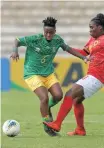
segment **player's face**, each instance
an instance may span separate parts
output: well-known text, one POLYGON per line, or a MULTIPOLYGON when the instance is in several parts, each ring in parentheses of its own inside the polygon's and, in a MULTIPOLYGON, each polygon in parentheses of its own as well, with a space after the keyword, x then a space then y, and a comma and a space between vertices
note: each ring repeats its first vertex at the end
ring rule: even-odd
POLYGON ((101 33, 101 26, 99 25, 97 25, 93 22, 95 21, 91 21, 89 25, 90 31, 90 35, 95 38, 99 37, 101 33))
POLYGON ((55 34, 56 31, 54 27, 44 27, 44 35, 47 40, 51 40, 55 34))

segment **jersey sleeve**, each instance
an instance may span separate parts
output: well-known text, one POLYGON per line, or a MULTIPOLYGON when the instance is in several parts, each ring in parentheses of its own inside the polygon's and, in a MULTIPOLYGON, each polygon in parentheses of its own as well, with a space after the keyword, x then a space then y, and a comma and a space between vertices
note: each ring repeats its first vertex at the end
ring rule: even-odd
POLYGON ((15 38, 19 41, 19 46, 26 46, 26 42, 25 37, 17 38, 19 37, 15 38))
POLYGON ((89 46, 90 44, 93 40, 92 36, 87 43, 85 45, 83 49, 83 50, 86 54, 90 54, 89 46))
POLYGON ((92 36, 88 41, 83 48, 84 49, 78 49, 74 48, 74 49, 83 55, 86 56, 90 54, 89 46, 93 39, 92 36))
POLYGON ((34 41, 35 39, 35 37, 33 36, 24 36, 26 37, 16 38, 19 42, 19 46, 28 46, 29 44, 30 43, 34 41))
POLYGON ((65 42, 61 45, 61 47, 63 50, 68 52, 70 48, 65 42))
POLYGON ((103 50, 104 48, 104 39, 103 37, 100 41, 100 46, 103 50))
POLYGON ((68 46, 67 44, 63 43, 62 47, 63 49, 64 50, 68 52, 69 54, 70 52, 70 48, 72 48, 74 50, 75 50, 81 54, 85 56, 89 55, 90 54, 89 47, 90 44, 93 39, 94 38, 90 38, 90 39, 86 44, 83 49, 78 49, 74 48, 68 46))
POLYGON ((59 39, 61 39, 61 43, 60 46, 64 51, 68 51, 69 49, 69 47, 65 41, 61 38, 59 39))

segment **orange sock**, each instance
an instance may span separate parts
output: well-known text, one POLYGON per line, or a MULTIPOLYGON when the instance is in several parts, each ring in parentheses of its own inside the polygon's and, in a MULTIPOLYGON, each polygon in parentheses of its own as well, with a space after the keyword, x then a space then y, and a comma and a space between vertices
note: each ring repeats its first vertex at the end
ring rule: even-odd
POLYGON ((74 112, 77 124, 77 127, 80 128, 84 128, 84 107, 82 103, 80 104, 74 104, 74 112))
POLYGON ((60 109, 58 113, 57 118, 55 122, 60 126, 61 126, 62 122, 65 118, 71 109, 72 108, 72 104, 73 102, 72 97, 66 96, 68 97, 64 97, 63 103, 61 105, 60 109))

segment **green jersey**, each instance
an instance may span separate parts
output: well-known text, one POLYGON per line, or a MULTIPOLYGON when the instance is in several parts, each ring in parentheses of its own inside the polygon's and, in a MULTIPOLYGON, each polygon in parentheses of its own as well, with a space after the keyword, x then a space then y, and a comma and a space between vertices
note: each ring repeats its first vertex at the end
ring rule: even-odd
MULTIPOLYGON (((19 42, 19 46, 25 46, 27 47, 25 56, 24 69, 24 78, 27 78, 33 75, 36 75, 47 76, 54 72, 54 67, 52 62, 59 48, 63 46, 64 43, 65 45, 64 41, 59 35, 55 34, 51 41, 47 41, 44 36, 43 34, 36 34, 38 35, 29 36, 21 38, 18 38, 19 42)), ((67 48, 66 49, 67 51, 67 48)))

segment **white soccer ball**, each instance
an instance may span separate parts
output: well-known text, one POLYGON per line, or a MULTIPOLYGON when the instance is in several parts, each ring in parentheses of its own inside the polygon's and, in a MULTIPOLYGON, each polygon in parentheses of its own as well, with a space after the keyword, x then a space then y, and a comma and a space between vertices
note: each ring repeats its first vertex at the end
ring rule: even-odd
POLYGON ((18 135, 20 131, 20 126, 19 122, 18 122, 15 120, 8 120, 4 122, 2 129, 4 134, 5 134, 10 137, 13 137, 18 135))

